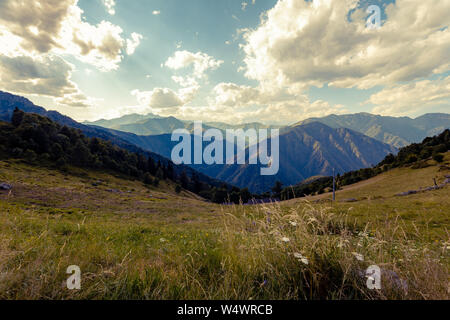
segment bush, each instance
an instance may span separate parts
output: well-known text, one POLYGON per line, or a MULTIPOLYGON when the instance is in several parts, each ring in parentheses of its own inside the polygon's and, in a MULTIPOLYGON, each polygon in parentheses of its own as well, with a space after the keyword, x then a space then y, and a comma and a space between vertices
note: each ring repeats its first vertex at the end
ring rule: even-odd
POLYGON ((33 150, 27 149, 24 154, 24 158, 29 162, 33 162, 36 161, 37 157, 36 153, 33 150))
POLYGON ((405 162, 407 163, 405 164, 409 164, 414 163, 418 161, 418 157, 414 154, 409 154, 407 157, 405 162))
POLYGON ((16 158, 20 158, 23 154, 23 150, 20 148, 14 148, 12 151, 12 155, 16 158))
POLYGON ((442 163, 444 159, 444 155, 440 154, 436 154, 434 155, 433 156, 433 160, 434 160, 439 163, 442 163))
POLYGON ((182 187, 181 186, 177 184, 175 188, 175 192, 178 194, 180 194, 182 190, 182 187))
POLYGON ((146 173, 144 177, 144 182, 146 185, 150 185, 154 183, 154 181, 150 174, 148 173, 146 173))

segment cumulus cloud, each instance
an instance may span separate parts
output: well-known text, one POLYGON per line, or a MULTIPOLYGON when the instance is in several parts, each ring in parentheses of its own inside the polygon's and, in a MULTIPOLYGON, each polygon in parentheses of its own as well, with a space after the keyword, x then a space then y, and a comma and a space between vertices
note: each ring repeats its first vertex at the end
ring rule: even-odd
MULTIPOLYGON (((123 53, 127 46, 135 50, 140 38, 135 36, 128 42, 122 37, 123 29, 107 21, 102 21, 95 26, 82 19, 83 11, 77 6, 78 0, 45 0, 25 1, 5 0, 0 2, 0 29, 3 36, 8 35, 9 38, 15 37, 14 48, 9 50, 9 54, 20 52, 30 55, 48 54, 52 53, 73 55, 82 61, 93 65, 104 71, 117 69, 119 64, 123 58, 123 53)), ((114 1, 107 0, 103 2, 113 8, 114 1)))
POLYGON ((349 112, 342 105, 332 106, 326 101, 320 101, 310 102, 306 97, 305 99, 287 103, 276 103, 268 105, 263 108, 236 108, 229 106, 189 106, 187 105, 171 110, 170 115, 183 119, 192 120, 214 121, 216 119, 220 119, 221 122, 236 124, 241 123, 247 123, 257 121, 269 124, 292 124, 303 119, 311 117, 319 117, 331 114, 344 114, 349 112))
POLYGON ((430 106, 445 105, 450 106, 450 76, 445 78, 436 80, 424 80, 406 84, 394 86, 386 88, 371 96, 368 102, 376 105, 372 111, 377 114, 394 115, 406 115, 417 112, 426 112, 430 106))
POLYGON ((203 78, 206 71, 211 70, 216 70, 225 62, 221 60, 217 60, 210 56, 204 53, 200 52, 194 53, 184 50, 182 51, 176 51, 173 56, 168 58, 169 59, 165 62, 165 66, 171 69, 176 70, 187 68, 193 66, 193 75, 198 78, 203 78))
POLYGON ((212 90, 215 95, 215 99, 214 103, 218 105, 222 105, 238 107, 252 105, 264 105, 272 103, 290 101, 303 97, 302 95, 292 92, 288 89, 284 89, 257 87, 239 85, 232 83, 220 83, 212 90))
POLYGON ((250 122, 255 120, 266 122, 291 123, 296 122, 309 117, 323 116, 331 114, 341 114, 349 111, 341 105, 332 105, 325 101, 319 100, 311 102, 306 95, 293 92, 288 89, 278 89, 258 87, 242 86, 232 83, 219 83, 213 90, 214 99, 209 104, 216 106, 210 110, 227 110, 225 117, 231 121, 250 122))
POLYGON ((321 86, 327 83, 332 86, 348 88, 369 88, 379 85, 391 85, 400 81, 408 81, 444 72, 449 69, 450 35, 448 24, 449 1, 431 0, 426 2, 418 0, 399 0, 385 7, 387 19, 380 29, 372 30, 365 27, 365 8, 358 7, 358 0, 315 0, 309 1, 287 0, 279 0, 275 7, 268 11, 256 29, 245 32, 244 36, 245 42, 242 47, 245 53, 246 76, 272 86, 295 86, 300 89, 312 85, 321 86))
POLYGON ((148 107, 152 109, 160 109, 175 108, 183 105, 184 104, 183 100, 179 97, 177 93, 170 89, 166 88, 156 88, 151 91, 144 91, 134 90, 130 93, 135 96, 138 101, 140 105, 148 107))
POLYGON ((96 100, 87 97, 81 92, 76 84, 70 80, 71 75, 74 67, 61 58, 56 56, 47 56, 36 58, 26 56, 8 57, 0 54, 0 86, 4 89, 11 92, 22 94, 40 95, 54 98, 57 103, 61 105, 67 105, 81 107, 92 106, 96 100))
POLYGON ((127 39, 127 47, 126 51, 128 55, 133 55, 136 49, 139 45, 143 37, 141 34, 136 33, 132 33, 131 35, 131 39, 127 39))
POLYGON ((83 62, 91 64, 103 71, 116 70, 123 57, 122 53, 125 49, 126 43, 122 36, 123 31, 121 27, 115 25, 107 21, 102 21, 96 25, 91 25, 90 23, 83 21, 82 16, 83 11, 78 6, 71 6, 68 18, 64 20, 60 33, 60 43, 62 48, 56 48, 55 51, 61 53, 68 53, 73 55, 83 62))
MULTIPOLYGON (((123 29, 105 20, 93 25, 85 21, 82 10, 78 6, 78 0, 44 0, 26 1, 4 0, 0 2, 0 59, 0 84, 3 89, 19 94, 40 96, 53 98, 56 104, 64 108, 77 107, 87 108, 96 105, 99 100, 86 96, 71 79, 75 67, 62 58, 66 56, 72 56, 103 71, 116 70, 123 57, 123 53, 133 54, 136 48, 140 43, 142 36, 136 33, 131 34, 131 39, 123 40, 123 29)), ((102 1, 110 14, 114 14, 115 1, 111 0, 102 1)))
POLYGON ((110 15, 115 15, 115 4, 116 6, 115 0, 102 0, 102 1, 105 6, 107 10, 110 15))
POLYGON ((4 0, 0 2, 0 24, 6 26, 11 33, 21 38, 22 41, 21 46, 25 49, 31 51, 36 51, 40 53, 44 53, 49 51, 53 48, 58 46, 59 41, 58 36, 62 26, 62 22, 68 17, 70 7, 76 4, 77 0, 57 0, 35 1, 26 1, 4 0))
POLYGON ((183 105, 192 101, 195 97, 201 87, 199 82, 202 82, 206 77, 206 73, 211 70, 216 70, 225 62, 221 60, 217 60, 205 53, 200 52, 194 53, 184 50, 182 51, 176 51, 173 56, 169 57, 164 65, 170 69, 178 71, 190 68, 189 74, 184 76, 176 75, 172 76, 172 80, 182 88, 178 90, 178 95, 183 102, 183 105))

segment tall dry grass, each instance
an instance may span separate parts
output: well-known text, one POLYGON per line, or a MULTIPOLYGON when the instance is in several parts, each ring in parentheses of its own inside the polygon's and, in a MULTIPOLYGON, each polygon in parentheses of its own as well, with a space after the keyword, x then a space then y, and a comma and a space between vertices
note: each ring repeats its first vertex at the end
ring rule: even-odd
POLYGON ((227 261, 230 272, 242 271, 233 279, 236 286, 243 277, 260 278, 262 291, 254 292, 255 286, 246 286, 254 289, 247 292, 245 297, 286 299, 449 299, 448 247, 444 241, 433 244, 425 244, 419 241, 421 237, 418 231, 412 236, 407 233, 400 219, 388 220, 381 226, 374 227, 369 224, 361 226, 356 221, 352 221, 346 213, 338 213, 330 207, 304 204, 286 210, 277 204, 259 206, 256 211, 249 212, 237 206, 231 213, 226 213, 223 233, 225 252, 230 253, 227 261), (370 290, 367 286, 366 269, 374 264, 381 268, 382 290, 370 290))
POLYGON ((376 226, 360 224, 350 219, 348 214, 322 205, 301 204, 287 208, 272 204, 252 207, 240 206, 224 207, 222 218, 215 228, 182 233, 178 230, 167 229, 104 217, 100 220, 71 217, 50 218, 42 213, 4 207, 0 217, 0 299, 243 299, 448 299, 449 265, 448 238, 434 244, 421 241, 422 235, 406 233, 400 219, 388 220, 376 226), (66 267, 77 263, 82 269, 82 288, 79 292, 65 289, 66 267), (368 290, 365 272, 370 265, 378 265, 382 270, 382 290, 368 290))

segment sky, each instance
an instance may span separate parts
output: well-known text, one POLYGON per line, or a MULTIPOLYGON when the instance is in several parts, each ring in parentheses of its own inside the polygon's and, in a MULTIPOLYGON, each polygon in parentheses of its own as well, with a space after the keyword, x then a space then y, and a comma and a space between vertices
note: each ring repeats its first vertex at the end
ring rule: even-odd
POLYGON ((290 124, 311 117, 362 112, 393 116, 416 117, 425 113, 450 111, 450 1, 434 0, 195 0, 0 0, 0 90, 22 95, 47 109, 56 110, 79 121, 116 118, 129 113, 154 114, 188 120, 220 121, 234 124, 258 121, 269 124, 290 124), (381 25, 377 28, 369 27, 365 21, 375 13, 366 11, 371 4, 380 7, 381 25))

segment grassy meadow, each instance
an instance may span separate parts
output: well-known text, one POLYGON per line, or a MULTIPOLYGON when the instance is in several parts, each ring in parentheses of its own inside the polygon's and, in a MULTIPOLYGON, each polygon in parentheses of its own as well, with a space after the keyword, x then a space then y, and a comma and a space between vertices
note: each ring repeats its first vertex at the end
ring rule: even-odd
POLYGON ((433 177, 441 183, 450 172, 448 165, 450 157, 447 153, 445 163, 439 166, 431 160, 429 167, 420 169, 403 168, 396 169, 337 192, 337 203, 331 203, 329 194, 257 206, 222 206, 205 202, 189 192, 175 193, 175 185, 164 182, 157 188, 106 173, 71 168, 67 173, 14 161, 0 161, 0 181, 14 184, 13 191, 0 191, 0 299, 301 299, 449 299, 450 238, 448 227, 450 223, 450 185, 443 189, 395 198, 396 193, 433 185, 433 177), (366 287, 365 270, 371 265, 378 265, 383 271, 382 290, 370 290, 366 287), (66 268, 77 264, 82 270, 82 289, 73 291, 66 289, 66 268), (355 202, 341 202, 354 197, 355 202))

